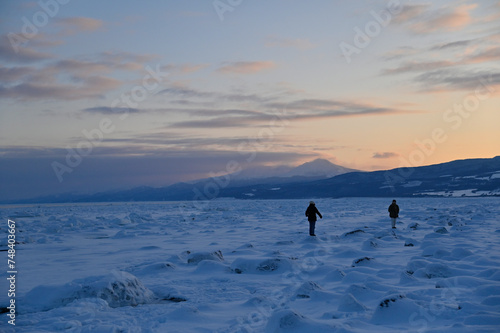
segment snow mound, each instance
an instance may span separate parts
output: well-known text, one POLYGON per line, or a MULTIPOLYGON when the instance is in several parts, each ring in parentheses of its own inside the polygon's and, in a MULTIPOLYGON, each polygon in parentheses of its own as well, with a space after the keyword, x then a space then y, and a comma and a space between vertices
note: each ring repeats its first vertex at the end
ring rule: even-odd
POLYGON ((363 266, 370 265, 370 263, 374 261, 374 258, 368 257, 362 257, 364 258, 360 258, 353 260, 351 267, 363 266))
POLYGON ((204 252, 192 253, 189 255, 187 260, 188 264, 197 264, 204 260, 219 261, 223 261, 224 259, 221 250, 214 252, 204 252))
POLYGON ((200 274, 204 275, 209 274, 214 274, 219 273, 230 272, 231 270, 228 266, 220 262, 212 260, 202 260, 198 265, 195 271, 196 274, 200 274))
POLYGON ((449 266, 439 263, 430 263, 424 268, 422 268, 416 271, 414 275, 416 277, 432 279, 435 278, 447 278, 453 276, 453 275, 452 271, 449 266))
POLYGON ((407 227, 410 229, 416 230, 420 229, 419 226, 420 228, 420 224, 416 222, 412 223, 407 227))
POLYGON ((407 247, 413 247, 419 244, 418 243, 416 240, 409 238, 410 239, 406 239, 405 242, 404 246, 407 247))
POLYGON ((346 294, 350 294, 358 300, 361 301, 373 301, 373 299, 378 299, 376 298, 381 297, 385 294, 384 293, 376 290, 374 290, 369 287, 365 284, 355 284, 351 285, 345 290, 346 294))
POLYGON ((500 296, 500 285, 492 284, 488 284, 490 285, 481 286, 477 288, 474 292, 474 294, 481 296, 490 296, 496 295, 500 296))
POLYGON ((113 271, 110 275, 89 277, 83 279, 75 280, 64 285, 57 285, 49 286, 43 285, 36 287, 26 294, 25 298, 21 303, 23 307, 19 310, 23 312, 32 312, 45 311, 64 306, 76 300, 87 298, 98 298, 107 302, 110 307, 114 308, 128 306, 135 306, 155 302, 157 299, 153 292, 144 286, 141 281, 131 274, 121 271, 113 271))
POLYGON ((269 273, 273 272, 280 273, 288 272, 292 269, 292 264, 290 260, 283 258, 261 259, 256 259, 238 258, 231 263, 231 268, 236 274, 247 273, 269 273))
POLYGON ((328 293, 323 290, 323 288, 316 283, 312 281, 306 281, 298 288, 296 293, 296 297, 300 299, 301 298, 306 299, 322 297, 323 298, 332 298, 331 294, 328 293))
POLYGON ((407 324, 412 322, 412 318, 415 314, 419 314, 421 310, 424 310, 413 301, 400 294, 397 294, 386 297, 381 300, 374 313, 372 318, 372 322, 379 325, 383 324, 387 325, 398 324, 407 324))
POLYGON ((492 329, 497 330, 500 325, 500 317, 496 314, 476 314, 478 315, 473 315, 465 318, 463 322, 467 325, 488 326, 491 326, 492 329))
POLYGON ((126 270, 133 272, 133 274, 140 276, 143 275, 147 276, 148 275, 160 273, 174 270, 175 269, 175 265, 171 263, 167 262, 160 262, 156 263, 151 263, 143 265, 132 267, 126 270))
POLYGON ((466 288, 466 289, 479 287, 484 285, 488 283, 488 280, 486 280, 474 277, 464 276, 459 276, 457 277, 447 278, 436 281, 436 288, 466 288))
POLYGON ((335 331, 335 327, 318 322, 306 317, 299 313, 291 310, 282 310, 274 313, 269 320, 265 330, 265 332, 270 332, 277 333, 284 332, 282 333, 295 332, 308 333, 327 332, 331 332, 335 331))
POLYGON ((325 281, 340 281, 347 275, 343 271, 337 268, 338 269, 335 269, 326 274, 325 279, 325 281))
POLYGON ((444 227, 437 227, 439 228, 435 228, 434 231, 434 232, 442 234, 446 234, 449 233, 447 229, 444 227))
POLYGON ((366 240, 363 244, 362 249, 366 251, 369 251, 377 249, 379 247, 379 243, 373 239, 369 239, 371 240, 366 240))
POLYGON ((132 230, 122 230, 118 232, 111 238, 114 239, 133 238, 136 237, 136 231, 132 230))
POLYGON ((362 312, 367 310, 367 308, 362 304, 351 294, 346 294, 340 299, 340 303, 338 307, 338 311, 345 312, 362 312))
POLYGON ((360 229, 358 229, 348 232, 345 233, 341 236, 345 238, 346 237, 351 237, 356 235, 360 235, 366 232, 364 232, 364 231, 360 229))

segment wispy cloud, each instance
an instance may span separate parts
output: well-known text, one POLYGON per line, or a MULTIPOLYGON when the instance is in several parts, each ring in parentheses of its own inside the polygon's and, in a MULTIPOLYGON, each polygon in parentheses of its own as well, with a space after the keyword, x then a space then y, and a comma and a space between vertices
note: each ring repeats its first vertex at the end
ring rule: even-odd
POLYGON ((500 1, 497 1, 495 2, 489 6, 488 10, 489 14, 485 17, 483 17, 480 19, 484 22, 498 22, 498 21, 500 18, 500 1))
POLYGON ((30 63, 50 59, 55 57, 51 54, 47 53, 38 51, 30 47, 24 46, 17 41, 13 41, 12 45, 7 35, 0 35, 0 59, 12 63, 30 63), (16 48, 12 47, 16 44, 16 48))
POLYGON ((258 120, 251 117, 220 117, 204 120, 192 120, 173 123, 170 127, 175 128, 219 128, 242 127, 247 127, 251 125, 251 123, 256 123, 258 120))
POLYGON ((379 159, 387 159, 397 157, 399 156, 399 154, 392 152, 377 152, 373 154, 372 158, 379 159))
POLYGON ((206 68, 210 66, 210 65, 205 63, 201 64, 186 63, 184 64, 169 64, 162 67, 163 72, 164 71, 168 71, 170 73, 179 74, 188 74, 197 72, 206 68))
POLYGON ((425 61, 417 62, 419 61, 406 62, 394 68, 388 69, 383 70, 383 74, 396 74, 412 72, 421 72, 433 70, 451 66, 455 65, 455 62, 444 60, 440 61, 425 61))
POLYGON ((21 79, 32 72, 32 68, 24 66, 20 67, 4 67, 0 65, 0 83, 8 84, 12 84, 14 82, 21 79))
POLYGON ((408 73, 420 73, 449 68, 454 68, 461 69, 469 67, 473 65, 491 63, 498 63, 500 60, 500 47, 491 42, 491 36, 485 36, 483 37, 467 40, 463 40, 433 45, 420 51, 419 60, 410 60, 401 62, 398 66, 391 68, 383 69, 381 73, 384 75, 390 75, 408 73), (424 57, 429 58, 442 58, 442 60, 422 60, 424 57))
POLYGON ((198 90, 184 86, 185 85, 173 85, 169 87, 158 92, 157 94, 162 94, 176 96, 184 98, 205 98, 214 97, 216 94, 212 92, 209 92, 198 90))
POLYGON ((440 30, 454 31, 459 30, 466 26, 472 22, 472 18, 470 14, 470 11, 477 7, 477 4, 470 4, 468 5, 462 5, 455 8, 444 8, 437 12, 433 13, 428 19, 413 25, 412 28, 417 32, 429 33, 440 30))
MULTIPOLYGON (((165 93, 184 94, 192 98, 201 97, 211 97, 199 105, 212 105, 212 107, 192 107, 193 103, 180 103, 178 107, 153 108, 145 109, 131 109, 131 112, 143 114, 178 114, 190 120, 175 121, 167 124, 167 128, 208 128, 224 128, 241 127, 264 126, 273 120, 289 121, 294 120, 317 120, 344 117, 383 116, 393 114, 403 114, 421 112, 417 110, 410 110, 402 108, 393 108, 368 103, 364 104, 338 100, 316 99, 301 99, 290 102, 281 102, 270 97, 255 95, 244 96, 228 95, 240 102, 239 97, 255 103, 255 108, 221 108, 217 106, 222 98, 226 98, 225 94, 204 93, 188 88, 180 91, 168 89, 165 93)), ((97 106, 81 110, 85 113, 117 114, 129 111, 128 109, 112 108, 105 106, 97 106)))
POLYGON ((208 64, 183 64, 179 66, 181 72, 184 73, 190 73, 197 72, 209 66, 208 64))
POLYGON ((239 62, 233 62, 227 63, 218 68, 218 73, 229 74, 250 74, 258 72, 275 67, 275 63, 271 61, 241 61, 239 62))
POLYGON ((466 47, 478 41, 477 40, 471 39, 468 40, 462 40, 451 42, 444 43, 440 43, 431 47, 430 49, 433 50, 444 50, 457 48, 460 49, 464 47, 466 47))
POLYGON ((404 26, 414 33, 419 34, 427 34, 439 31, 456 31, 462 29, 474 21, 470 12, 477 7, 477 4, 466 4, 455 7, 455 6, 442 7, 438 9, 431 9, 431 5, 427 4, 413 4, 411 5, 404 5, 401 13, 396 16, 393 21, 394 22, 404 26))
POLYGON ((422 16, 431 6, 432 5, 426 4, 407 4, 403 5, 400 13, 394 16, 393 21, 394 23, 401 24, 406 23, 422 16))
POLYGON ((120 86, 121 82, 115 79, 97 76, 93 76, 82 79, 80 83, 70 85, 66 84, 50 83, 46 84, 42 83, 22 83, 12 86, 0 86, 0 97, 5 98, 25 100, 38 100, 42 99, 53 100, 75 100, 89 98, 103 98, 105 93, 120 86))
POLYGON ((492 47, 485 50, 480 51, 473 54, 468 57, 467 60, 470 63, 480 63, 489 62, 493 61, 498 63, 500 60, 500 47, 496 46, 498 47, 492 47))
POLYGON ((223 102, 241 102, 264 103, 269 102, 278 98, 277 94, 262 94, 241 92, 237 90, 233 92, 227 92, 225 93, 203 90, 190 87, 184 83, 180 82, 171 82, 166 88, 158 92, 157 94, 171 97, 182 98, 174 101, 179 104, 197 104, 196 100, 201 100, 205 105, 223 102))
POLYGON ((393 114, 403 114, 413 112, 418 112, 366 104, 359 104, 348 102, 331 100, 309 99, 305 99, 287 103, 283 102, 274 102, 268 103, 262 108, 269 111, 265 112, 246 110, 242 111, 226 110, 223 111, 224 117, 213 117, 221 115, 221 113, 213 110, 206 110, 194 113, 191 109, 184 112, 193 116, 203 117, 206 119, 196 119, 174 123, 169 125, 172 128, 180 127, 185 128, 214 128, 237 127, 260 126, 269 123, 270 120, 276 119, 277 115, 272 111, 281 110, 278 118, 283 121, 300 120, 315 120, 346 117, 379 116, 393 114))
POLYGON ((65 36, 72 35, 83 32, 91 32, 96 31, 100 29, 104 26, 104 22, 100 20, 92 18, 84 17, 72 17, 68 18, 59 18, 55 21, 61 26, 60 33, 65 36))
POLYGON ((479 88, 483 90, 487 89, 492 91, 498 93, 498 87, 500 84, 500 72, 480 71, 448 69, 446 69, 428 72, 419 75, 413 80, 419 84, 422 92, 447 91, 455 91, 459 90, 474 91, 479 88))
POLYGON ((116 107, 114 108, 106 106, 100 106, 98 107, 84 108, 82 111, 86 113, 92 113, 110 115, 115 114, 134 113, 138 113, 141 111, 138 109, 134 108, 130 108, 116 107))
MULTIPOLYGON (((87 59, 62 59, 43 63, 38 65, 0 67, 0 97, 5 98, 27 100, 43 99, 58 100, 75 100, 87 98, 102 98, 106 93, 123 85, 125 81, 115 78, 117 72, 131 72, 144 71, 144 64, 139 62, 148 61, 156 58, 156 55, 142 54, 103 52, 87 59)), ((24 59, 31 64, 38 57, 29 57, 24 59)), ((2 48, 0 44, 0 59, 2 56, 2 48)), ((7 52, 11 52, 10 48, 7 52)))

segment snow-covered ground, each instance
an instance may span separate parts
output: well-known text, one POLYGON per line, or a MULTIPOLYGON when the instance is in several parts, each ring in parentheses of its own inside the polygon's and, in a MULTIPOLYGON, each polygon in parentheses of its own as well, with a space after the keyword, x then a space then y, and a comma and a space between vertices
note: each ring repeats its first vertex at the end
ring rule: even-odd
POLYGON ((387 210, 392 199, 317 199, 317 206, 324 218, 317 223, 316 237, 310 237, 304 212, 308 204, 306 200, 263 201, 243 200, 218 200, 207 202, 139 203, 49 205, 0 208, 0 249, 4 251, 0 263, 0 308, 8 306, 7 241, 8 217, 16 222, 16 314, 15 328, 9 324, 7 314, 1 314, 0 331, 5 332, 293 332, 500 332, 500 207, 498 198, 400 198, 401 217, 395 231, 391 230, 387 210))

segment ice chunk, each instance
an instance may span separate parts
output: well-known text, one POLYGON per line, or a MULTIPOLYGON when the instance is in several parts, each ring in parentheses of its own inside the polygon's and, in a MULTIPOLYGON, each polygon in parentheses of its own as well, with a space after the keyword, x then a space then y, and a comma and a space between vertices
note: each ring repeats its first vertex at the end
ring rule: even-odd
POLYGON ((341 236, 344 237, 348 237, 356 235, 361 235, 359 234, 366 233, 364 231, 360 229, 358 229, 348 232, 345 233, 341 236))
POLYGON ((364 258, 360 258, 353 260, 352 265, 352 267, 361 266, 365 266, 370 264, 374 259, 375 258, 367 257, 362 257, 364 258))
POLYGON ((449 233, 447 229, 444 227, 437 227, 439 228, 435 228, 434 231, 434 232, 442 234, 446 234, 449 233))
POLYGON ((292 264, 290 260, 285 258, 259 259, 238 258, 232 263, 231 268, 235 273, 239 274, 243 273, 274 272, 279 272, 283 273, 291 270, 292 264))
POLYGON ((409 324, 415 316, 415 314, 420 314, 423 309, 412 300, 407 298, 403 295, 399 294, 395 294, 384 298, 380 302, 375 311, 372 318, 372 322, 376 324, 381 324, 392 325, 398 323, 403 324, 401 323, 409 324))
POLYGON ((326 296, 328 297, 326 292, 316 283, 312 281, 306 281, 299 287, 296 293, 297 298, 310 298, 316 296, 326 296))
POLYGON ((220 251, 210 252, 204 252, 192 253, 189 255, 187 260, 188 264, 197 264, 202 261, 205 260, 219 261, 223 261, 224 259, 221 251, 219 250, 220 251))
POLYGON ((288 310, 275 311, 269 320, 265 329, 265 332, 285 333, 294 332, 331 332, 335 331, 335 327, 315 321, 295 311, 286 309, 288 310))
POLYGON ((153 292, 144 286, 141 281, 131 274, 121 271, 113 271, 111 274, 103 276, 94 276, 76 280, 64 285, 56 285, 49 286, 43 285, 36 287, 26 294, 25 298, 21 303, 23 306, 20 311, 31 312, 44 311, 63 306, 75 300, 86 298, 99 298, 104 300, 112 307, 135 306, 155 302, 157 299, 153 292))

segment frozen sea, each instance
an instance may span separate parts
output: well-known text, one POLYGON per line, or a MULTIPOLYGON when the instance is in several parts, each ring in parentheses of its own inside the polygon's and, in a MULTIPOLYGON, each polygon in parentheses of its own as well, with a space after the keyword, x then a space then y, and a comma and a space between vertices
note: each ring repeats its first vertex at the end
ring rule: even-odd
POLYGON ((391 229, 387 209, 393 198, 316 199, 316 206, 323 215, 316 225, 316 237, 308 236, 308 223, 304 214, 309 200, 216 200, 210 201, 1 206, 0 211, 0 281, 1 332, 288 332, 500 332, 500 198, 398 198, 401 211, 396 230, 391 229), (15 221, 15 266, 16 272, 15 297, 9 297, 8 265, 8 219, 15 221), (12 298, 16 301, 15 327, 9 323, 7 308, 12 298))

